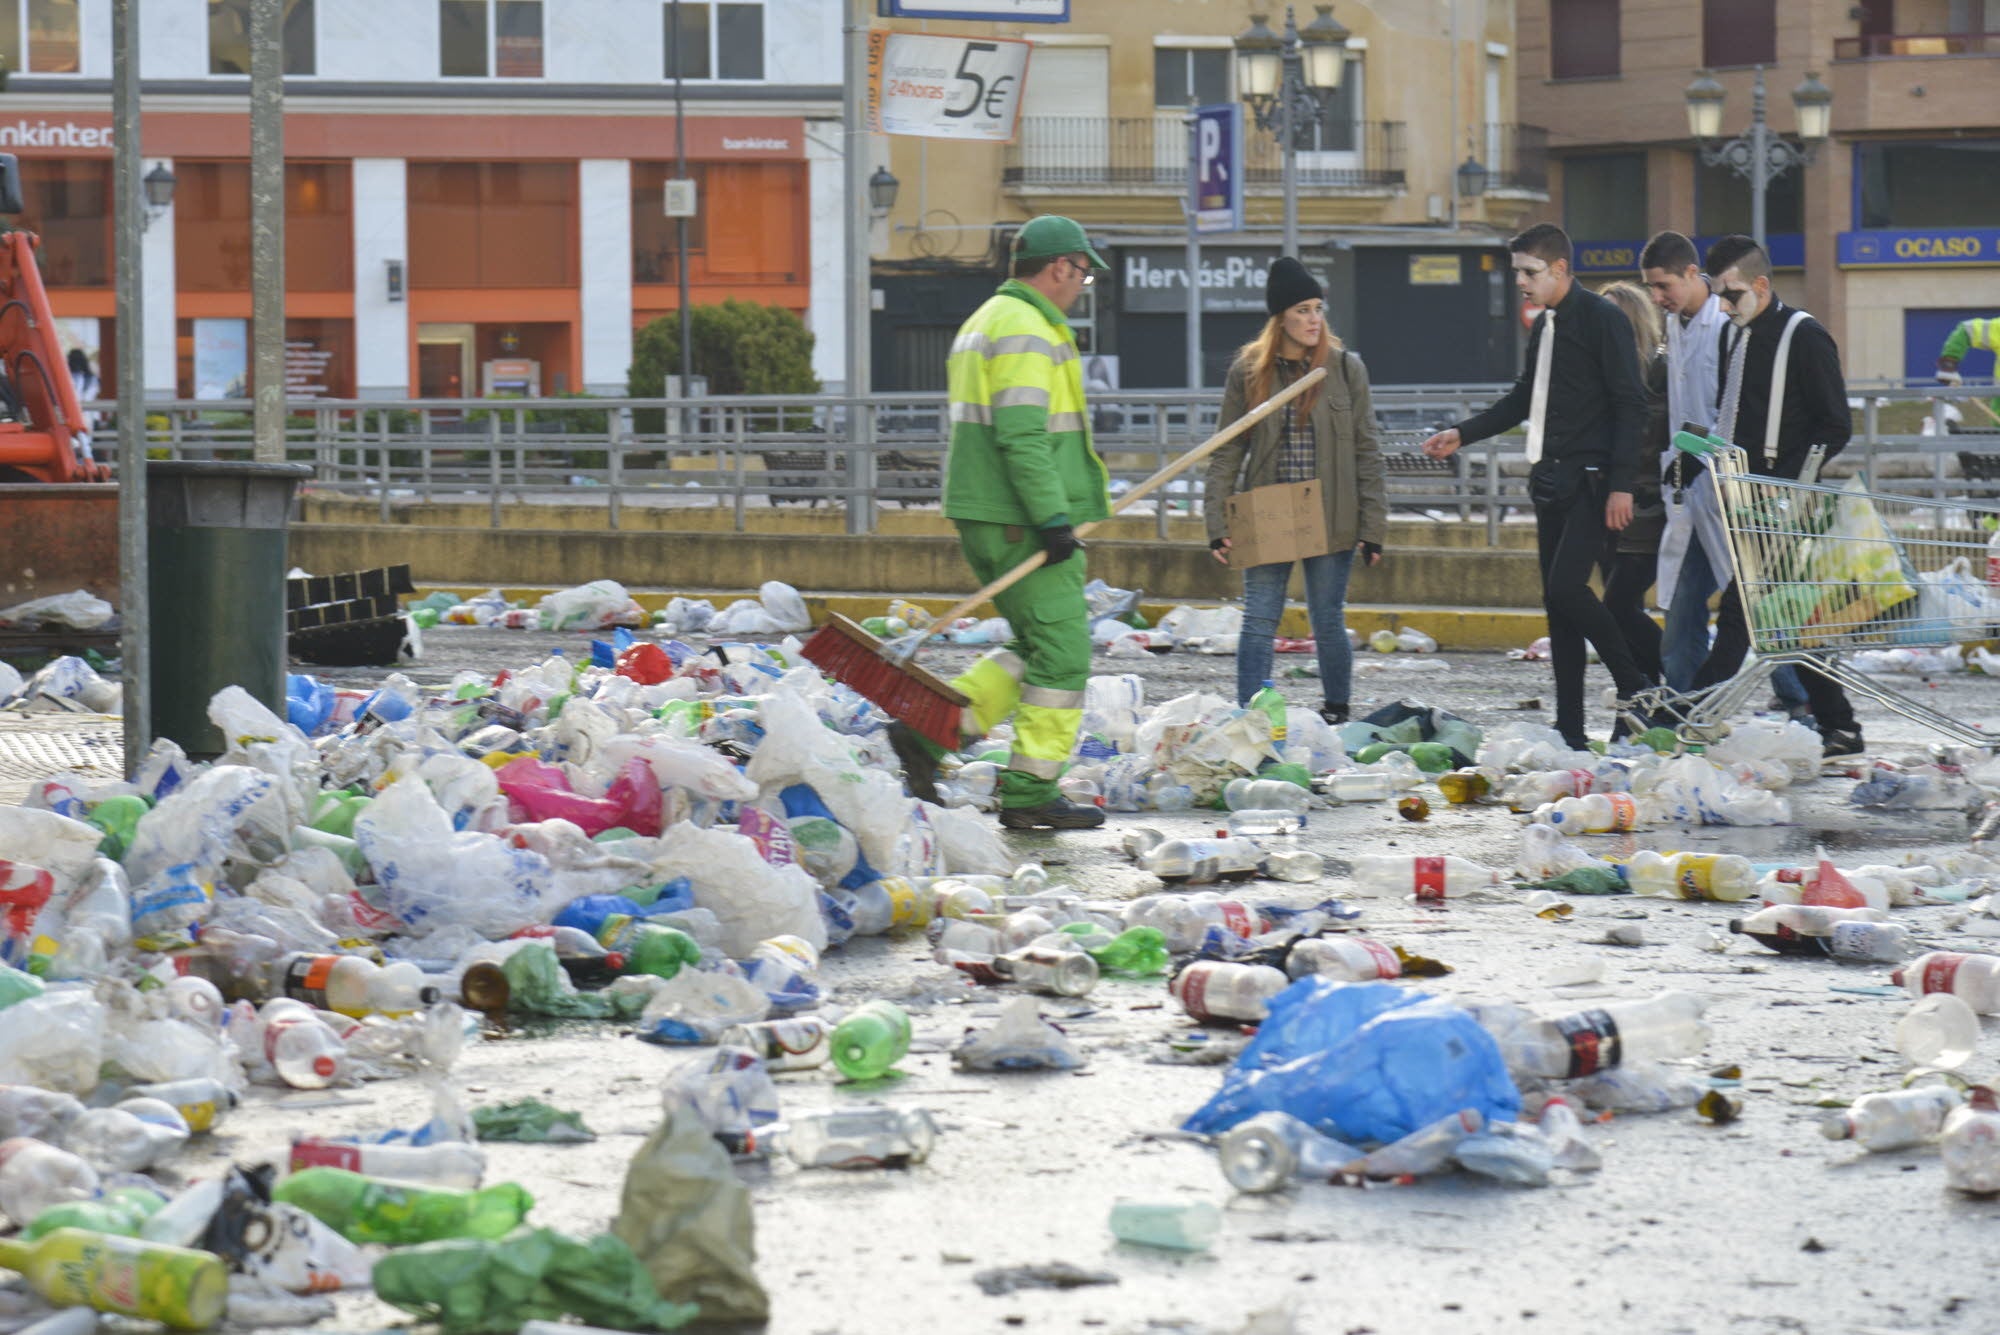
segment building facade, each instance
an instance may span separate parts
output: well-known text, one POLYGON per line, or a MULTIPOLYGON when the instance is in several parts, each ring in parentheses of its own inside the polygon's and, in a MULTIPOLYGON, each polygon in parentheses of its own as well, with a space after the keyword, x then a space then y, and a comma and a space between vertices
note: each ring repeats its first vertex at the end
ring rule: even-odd
MULTIPOLYGON (((1185 386, 1187 105, 1226 103, 1238 97, 1232 39, 1261 13, 1281 32, 1284 8, 1243 0, 1073 0, 1066 25, 877 20, 904 31, 1020 38, 1032 43, 1018 137, 1009 145, 878 137, 874 151, 901 184, 895 206, 877 228, 875 378, 881 389, 942 388, 945 350, 959 321, 992 290, 1013 228, 1036 213, 1063 213, 1085 222, 1113 269, 1087 293, 1074 318, 1100 382, 1136 389, 1185 386)), ((1301 256, 1326 282, 1333 325, 1382 382, 1494 380, 1514 374, 1519 329, 1502 240, 1546 208, 1541 132, 1517 118, 1513 0, 1340 0, 1332 14, 1349 32, 1343 79, 1299 137, 1301 256), (1483 188, 1462 196, 1457 169, 1470 157, 1485 171, 1483 188)), ((1246 229, 1205 237, 1201 267, 1203 384, 1217 386, 1232 352, 1262 324, 1264 274, 1279 251, 1282 190, 1278 141, 1246 116, 1246 229)), ((1323 6, 1299 4, 1296 17, 1303 28, 1323 6)))
MULTIPOLYGON (((785 306, 808 318, 822 375, 837 380, 842 359, 839 7, 824 0, 682 0, 677 42, 670 0, 286 0, 286 376, 293 396, 387 398, 478 395, 490 391, 623 393, 635 328, 676 308, 681 250, 662 195, 675 170, 674 61, 685 85, 685 153, 701 194, 685 261, 694 303, 735 298, 785 306)), ((151 397, 234 397, 245 393, 250 310, 248 0, 145 0, 140 10, 146 170, 165 168, 176 180, 172 206, 150 217, 144 236, 146 388, 151 397)), ((42 263, 66 338, 95 351, 111 384, 114 339, 110 5, 102 0, 0 0, 0 54, 15 73, 0 103, 0 150, 20 155, 28 211, 19 222, 43 236, 42 263)))
MULTIPOLYGON (((1748 129, 1755 65, 1765 65, 1770 125, 1789 134, 1796 124, 1790 90, 1815 71, 1832 91, 1832 133, 1806 168, 1775 181, 1767 193, 1767 234, 1782 293, 1817 314, 1839 340, 1850 379, 1928 378, 1949 328, 1968 315, 2000 315, 2000 0, 1568 0, 1521 0, 1520 114, 1549 127, 1555 209, 1577 243, 1579 268, 1592 277, 1631 273, 1646 235, 1667 226, 1705 239, 1750 228, 1750 187, 1729 169, 1703 165, 1688 129, 1683 93, 1699 68, 1710 68, 1726 90, 1724 135, 1748 129)), ((1968 358, 1967 375, 1991 376, 1991 357, 1968 358)))

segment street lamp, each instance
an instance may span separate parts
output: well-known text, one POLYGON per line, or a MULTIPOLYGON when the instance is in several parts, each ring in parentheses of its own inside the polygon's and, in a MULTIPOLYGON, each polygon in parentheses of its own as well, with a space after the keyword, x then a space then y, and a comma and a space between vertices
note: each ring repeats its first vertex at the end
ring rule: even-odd
POLYGON ((144 177, 142 183, 145 202, 145 209, 141 217, 141 231, 148 229, 153 221, 171 209, 178 178, 164 163, 157 163, 144 177))
POLYGON ((1832 92, 1811 72, 1792 93, 1801 142, 1795 144, 1770 130, 1767 123, 1764 66, 1755 67, 1750 131, 1712 148, 1705 142, 1721 135, 1725 89, 1704 69, 1684 92, 1690 128, 1703 162, 1710 166, 1727 166, 1750 181, 1752 196, 1752 236, 1759 246, 1766 246, 1766 201, 1769 182, 1795 168, 1801 170, 1813 160, 1817 146, 1830 134, 1832 92))
POLYGON ((1333 17, 1331 4, 1315 6, 1317 16, 1302 33, 1296 26, 1293 7, 1287 6, 1283 37, 1276 35, 1267 24, 1268 14, 1254 13, 1249 27, 1234 39, 1239 95, 1251 109, 1257 126, 1276 135, 1281 148, 1284 201, 1283 224, 1283 254, 1298 256, 1297 125, 1301 118, 1316 124, 1324 113, 1322 96, 1338 89, 1343 74, 1348 30, 1333 17))
POLYGON ((879 166, 868 180, 868 194, 873 215, 878 218, 885 216, 893 209, 899 190, 900 182, 885 166, 879 166))
POLYGON ((1469 153, 1467 158, 1455 171, 1459 196, 1469 200, 1479 198, 1485 193, 1490 175, 1488 168, 1469 153))

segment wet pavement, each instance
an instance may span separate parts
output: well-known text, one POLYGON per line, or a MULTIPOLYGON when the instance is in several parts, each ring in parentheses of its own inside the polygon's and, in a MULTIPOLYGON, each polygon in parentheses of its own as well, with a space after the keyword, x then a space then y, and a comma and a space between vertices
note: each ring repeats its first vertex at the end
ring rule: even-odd
MULTIPOLYGON (((1420 910, 1401 899, 1353 898, 1371 936, 1449 962, 1457 972, 1420 986, 1439 995, 1508 999, 1561 1011, 1680 988, 1707 995, 1714 1035, 1700 1068, 1742 1065, 1742 1119, 1716 1128, 1689 1112, 1621 1116, 1589 1131, 1604 1168, 1537 1191, 1455 1174, 1379 1191, 1313 1185, 1270 1198, 1234 1195, 1207 1150, 1165 1135, 1219 1085, 1219 1069, 1157 1063, 1168 1038, 1191 1029, 1160 983, 1106 980, 1086 999, 1045 1001, 1090 1061, 1078 1074, 975 1075, 954 1071, 946 1051, 968 1029, 991 1025, 1003 998, 932 962, 923 939, 860 939, 828 954, 822 979, 837 1003, 891 996, 911 1009, 918 1041, 899 1078, 858 1088, 810 1071, 777 1077, 787 1112, 872 1100, 930 1108, 943 1131, 930 1162, 905 1171, 847 1173, 746 1165, 755 1205, 759 1273, 773 1300, 772 1333, 1239 1330, 1258 1311, 1293 1319, 1261 1329, 1408 1335, 1510 1331, 1807 1332, 1836 1335, 1994 1330, 2000 1203, 1946 1192, 1934 1151, 1870 1155, 1817 1134, 1825 1106, 1901 1082, 1891 1031, 1906 1001, 1876 994, 1890 967, 1777 957, 1744 940, 1719 956, 1699 944, 1741 910, 1733 905, 1580 897, 1569 920, 1544 921, 1514 902, 1420 910), (1119 1197, 1217 1203, 1226 1222, 1213 1252, 1189 1257, 1116 1243, 1106 1221, 1119 1197), (976 1271, 1056 1261, 1114 1272, 1118 1285, 987 1297, 973 1281, 976 1271), (1555 990, 1544 980, 1596 959, 1605 965, 1602 985, 1555 990), (1645 946, 1602 945, 1607 927, 1634 920, 1645 946)), ((518 1180, 538 1199, 532 1221, 590 1234, 613 1216, 625 1164, 656 1120, 661 1080, 686 1054, 641 1043, 617 1026, 557 1025, 469 1046, 456 1070, 470 1104, 533 1096, 582 1111, 601 1139, 578 1147, 490 1146, 488 1181, 518 1180)), ((1844 864, 1913 860, 1966 845, 1967 820, 1937 813, 1861 813, 1845 803, 1852 779, 1829 779, 1792 791, 1799 824, 1771 829, 1657 829, 1585 840, 1594 852, 1719 848, 1761 861, 1800 857, 1822 843, 1844 864)), ((1520 822, 1500 807, 1452 808, 1434 799, 1435 815, 1412 826, 1387 802, 1313 811, 1304 843, 1328 859, 1318 884, 1243 883, 1240 897, 1298 904, 1351 892, 1346 861, 1358 852, 1417 851, 1512 866, 1520 822)), ((289 1131, 348 1134, 422 1121, 430 1106, 422 1086, 407 1080, 326 1095, 263 1090, 177 1165, 192 1175, 279 1152, 289 1131)), ((1469 655, 1382 659, 1363 653, 1355 706, 1409 696, 1450 707, 1486 727, 1547 716, 1515 705, 1549 693, 1548 665, 1469 655)), ((1114 815, 1103 831, 1009 837, 1013 847, 1092 899, 1123 900, 1161 888, 1116 851, 1122 831, 1145 823, 1178 835, 1213 830, 1213 815, 1114 815)), ((525 665, 555 643, 584 654, 585 636, 443 629, 427 633, 420 682, 525 665)), ((1196 687, 1230 693, 1234 659, 1100 659, 1098 671, 1141 672, 1152 704, 1196 687)), ((1960 718, 2000 717, 2000 683, 1958 676, 1933 689, 1906 678, 1896 683, 1960 718)), ((1874 750, 1896 756, 1931 739, 1871 705, 1861 716, 1874 750)), ((406 1319, 366 1297, 346 1296, 330 1329, 368 1329, 406 1319)), ((1894 915, 1928 944, 1966 944, 1943 926, 1948 909, 1923 907, 1894 915)), ((1966 1070, 1981 1079, 2000 1071, 2000 1038, 1988 1020, 1985 1047, 1966 1070)), ((1279 684, 1295 702, 1317 703, 1317 682, 1290 678, 1279 684)), ((926 657, 948 673, 974 654, 945 649, 926 657)), ((378 672, 323 673, 359 685, 378 672)))

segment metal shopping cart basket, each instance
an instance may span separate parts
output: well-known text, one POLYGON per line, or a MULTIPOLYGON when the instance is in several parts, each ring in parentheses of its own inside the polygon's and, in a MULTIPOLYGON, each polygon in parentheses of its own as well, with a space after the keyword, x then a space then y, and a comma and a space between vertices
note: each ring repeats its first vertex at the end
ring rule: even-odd
POLYGON ((1837 680, 1846 690, 1954 740, 1981 747, 2000 744, 2000 737, 1941 713, 1841 663, 1842 652, 1958 643, 1989 638, 2000 623, 2000 601, 1990 596, 1985 579, 1986 541, 1978 506, 1869 491, 1859 476, 1843 485, 1753 475, 1746 451, 1728 447, 1707 457, 1718 486, 1727 537, 1748 627, 1751 655, 1736 676, 1697 694, 1666 702, 1687 741, 1714 740, 1728 733, 1728 719, 1743 711, 1774 669, 1790 662, 1837 680))

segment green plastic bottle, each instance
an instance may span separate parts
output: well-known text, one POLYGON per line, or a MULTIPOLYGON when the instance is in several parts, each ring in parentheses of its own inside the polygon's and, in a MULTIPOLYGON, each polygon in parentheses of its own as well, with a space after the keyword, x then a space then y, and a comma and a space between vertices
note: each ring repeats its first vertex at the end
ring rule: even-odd
POLYGON ((138 822, 151 807, 146 799, 133 793, 105 798, 91 808, 86 818, 88 823, 104 833, 97 852, 119 862, 132 844, 138 822))
POLYGON ((1097 962, 1101 972, 1136 977, 1149 977, 1164 973, 1169 966, 1170 957, 1162 930, 1149 926, 1137 926, 1125 930, 1107 944, 1089 952, 1097 962))
POLYGON ((907 1054, 912 1034, 910 1018, 902 1008, 886 1000, 876 999, 865 1003, 851 1011, 835 1028, 831 1037, 831 1059, 842 1075, 851 1080, 874 1079, 887 1073, 907 1054))
POLYGON ((667 980, 675 977, 684 966, 699 963, 702 948, 693 938, 678 929, 620 914, 606 916, 597 934, 597 939, 607 950, 625 956, 626 972, 651 974, 667 980))
POLYGON ((114 1236, 137 1237, 146 1221, 164 1206, 166 1200, 157 1192, 137 1186, 114 1190, 95 1200, 70 1201, 49 1207, 38 1213, 21 1235, 28 1240, 35 1240, 59 1228, 75 1228, 114 1236))
POLYGON ((59 1307, 81 1306, 158 1321, 176 1330, 203 1330, 221 1321, 228 1297, 228 1273, 224 1261, 211 1253, 72 1228, 59 1228, 34 1241, 0 1238, 0 1266, 20 1273, 40 1296, 59 1307))
POLYGON ((474 1191, 424 1187, 387 1181, 336 1168, 313 1167, 286 1177, 272 1191, 273 1200, 299 1206, 353 1242, 401 1245, 458 1237, 498 1239, 519 1225, 532 1206, 534 1198, 516 1183, 499 1183, 474 1191))
POLYGON ((1259 690, 1253 695, 1247 705, 1248 709, 1264 713, 1269 720, 1271 741, 1275 745, 1283 745, 1287 736, 1287 719, 1285 698, 1275 689, 1274 680, 1266 679, 1259 690))

